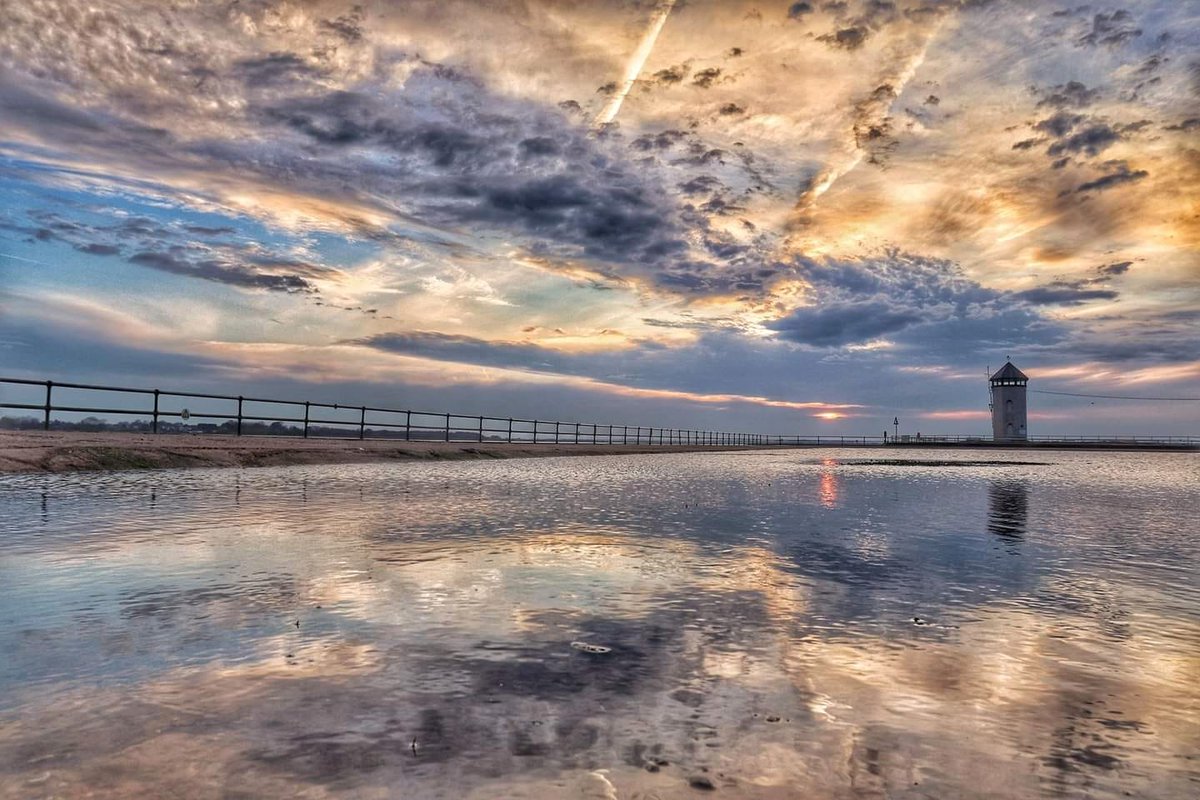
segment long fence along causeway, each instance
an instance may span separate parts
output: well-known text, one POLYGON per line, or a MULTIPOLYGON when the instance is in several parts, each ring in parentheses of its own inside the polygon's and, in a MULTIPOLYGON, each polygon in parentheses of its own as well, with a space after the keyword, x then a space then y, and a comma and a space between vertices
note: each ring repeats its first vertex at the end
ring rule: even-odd
MULTIPOLYGON (((750 446, 856 445, 863 446, 947 444, 952 445, 991 445, 990 437, 974 436, 904 435, 897 437, 874 435, 813 435, 705 430, 575 421, 529 419, 333 403, 0 377, 0 409, 30 412, 23 417, 0 417, 0 426, 8 429, 115 430, 151 433, 205 433, 244 436, 294 436, 308 438, 381 439, 419 441, 713 447, 750 446), (121 418, 116 423, 95 415, 121 418)), ((1029 444, 1200 447, 1198 436, 1126 436, 1098 437, 1068 436, 1030 436, 1029 444)))

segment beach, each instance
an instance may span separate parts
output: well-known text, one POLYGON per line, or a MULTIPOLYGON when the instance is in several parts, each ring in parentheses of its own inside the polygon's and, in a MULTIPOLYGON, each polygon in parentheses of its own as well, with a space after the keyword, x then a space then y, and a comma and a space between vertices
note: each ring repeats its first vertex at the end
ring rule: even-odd
POLYGON ((243 437, 216 435, 160 435, 110 432, 0 431, 0 473, 61 472, 136 469, 215 467, 253 467, 313 464, 338 464, 404 460, 457 460, 627 454, 755 449, 744 447, 705 447, 670 445, 555 444, 373 440, 284 437, 243 437))

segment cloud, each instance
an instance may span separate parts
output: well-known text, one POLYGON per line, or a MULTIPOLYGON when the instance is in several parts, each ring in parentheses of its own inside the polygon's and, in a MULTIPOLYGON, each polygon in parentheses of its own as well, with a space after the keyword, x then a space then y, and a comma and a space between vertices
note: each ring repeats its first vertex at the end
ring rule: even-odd
MULTIPOLYGON (((751 362, 738 377, 786 397, 785 376, 800 370, 871 398, 879 392, 818 365, 878 365, 929 358, 956 365, 999 350, 1061 360, 1090 337, 1098 349, 1167 358, 1184 339, 1164 316, 1191 302, 1181 289, 1200 230, 1174 199, 1194 181, 1193 112, 1187 41, 1157 41, 1158 30, 1182 30, 1186 17, 1177 4, 1153 3, 1140 23, 1102 7, 1050 20, 1003 3, 926 1, 781 4, 754 17, 750 5, 680 3, 614 125, 588 130, 605 98, 595 88, 620 75, 648 4, 479 4, 447 0, 404 7, 333 0, 284 7, 273 1, 107 6, 33 0, 14 6, 0 35, 5 71, 0 74, 0 173, 8 194, 0 218, 5 282, 63 287, 93 271, 105 302, 123 302, 105 273, 158 299, 181 286, 148 270, 200 279, 195 295, 230 300, 214 311, 214 341, 247 336, 239 310, 253 303, 284 323, 273 332, 313 343, 375 336, 390 323, 495 344, 504 356, 469 351, 469 341, 408 341, 405 346, 489 363, 554 364, 556 350, 520 346, 521 327, 535 326, 529 345, 580 318, 672 346, 680 368, 640 343, 601 358, 561 362, 553 374, 617 375, 704 391, 751 362), (439 290, 432 276, 485 276, 495 294, 439 290), (1131 278, 1099 268, 1129 260, 1156 264, 1131 278), (1122 319, 1096 320, 1098 313, 1120 283, 1122 319), (1137 166, 1107 159, 1132 149, 1137 166), (21 259, 60 263, 33 271, 21 259), (34 219, 22 207, 59 212, 34 219), (1061 313, 1081 302, 1088 314, 1061 313)), ((385 351, 357 345, 365 364, 385 351)))
POLYGON ((1068 153, 1085 153, 1093 157, 1122 139, 1122 136, 1106 124, 1093 124, 1057 142, 1049 147, 1047 151, 1048 155, 1055 157, 1068 153))
POLYGON ((808 2, 796 2, 788 7, 787 14, 788 18, 794 20, 800 20, 814 11, 812 4, 808 2))
POLYGON ((783 318, 768 323, 767 327, 784 339, 817 347, 837 347, 866 342, 886 334, 893 333, 922 320, 916 312, 893 308, 881 301, 851 303, 826 307, 799 308, 783 318))
POLYGON ((654 73, 651 79, 653 83, 666 86, 682 83, 688 75, 691 70, 687 63, 665 68, 654 73))
POLYGON ((1093 104, 1100 95, 1100 89, 1089 89, 1083 84, 1077 81, 1071 81, 1065 84, 1055 86, 1042 92, 1042 99, 1037 103, 1038 107, 1052 107, 1060 109, 1071 108, 1083 108, 1093 104))
POLYGON ((258 85, 283 83, 307 79, 320 73, 297 54, 282 52, 276 52, 260 57, 248 58, 235 62, 232 70, 248 83, 258 85))
POLYGON ((782 339, 819 348, 831 348, 868 343, 884 337, 900 345, 919 345, 957 354, 988 348, 995 340, 1010 340, 1023 336, 1057 339, 1061 334, 1045 329, 1038 315, 1026 307, 1026 299, 987 288, 965 276, 952 262, 890 251, 882 256, 857 261, 798 257, 792 265, 795 274, 811 287, 811 303, 765 325, 782 339))
POLYGON ((1178 123, 1164 127, 1164 130, 1189 132, 1195 130, 1200 130, 1200 117, 1190 117, 1178 123))
POLYGON ((1142 30, 1136 26, 1129 11, 1122 9, 1111 12, 1105 13, 1097 13, 1093 16, 1091 29, 1077 40, 1079 46, 1116 46, 1121 45, 1142 34, 1142 30))
POLYGON ((847 50, 855 50, 861 47, 870 36, 870 29, 862 25, 857 25, 850 27, 839 29, 833 32, 816 37, 818 41, 825 42, 829 47, 847 50))
POLYGON ((1060 111, 1036 123, 1032 127, 1036 130, 1057 137, 1064 137, 1074 128, 1087 118, 1084 116, 1060 111))
POLYGON ((1122 262, 1116 262, 1100 266, 1096 268, 1097 273, 1104 276, 1115 276, 1125 274, 1129 270, 1132 265, 1132 261, 1124 261, 1122 262))
POLYGON ((1077 187, 1074 191, 1080 193, 1091 191, 1101 191, 1118 186, 1141 181, 1150 175, 1146 170, 1130 170, 1126 162, 1120 162, 1114 171, 1092 181, 1085 182, 1077 187))
POLYGON ((715 67, 710 67, 698 71, 693 77, 692 84, 695 86, 706 89, 712 87, 722 75, 722 69, 715 67))
POLYGON ((318 293, 314 280, 337 278, 338 271, 265 248, 258 244, 226 239, 235 229, 225 226, 212 227, 159 222, 147 216, 126 216, 92 222, 66 220, 51 210, 29 211, 30 224, 26 225, 8 225, 10 229, 29 234, 38 242, 65 242, 79 252, 94 256, 113 257, 129 252, 128 263, 161 271, 242 288, 284 292, 318 293))
POLYGON ((294 274, 273 274, 220 259, 210 259, 196 258, 182 248, 173 252, 141 251, 127 258, 130 263, 165 272, 246 288, 290 292, 315 292, 315 287, 306 279, 294 274))
POLYGON ((1016 293, 1016 298, 1035 305, 1078 305, 1091 300, 1112 300, 1118 298, 1118 293, 1113 290, 1085 288, 1076 284, 1064 283, 1056 283, 1048 286, 1031 289, 1016 293))

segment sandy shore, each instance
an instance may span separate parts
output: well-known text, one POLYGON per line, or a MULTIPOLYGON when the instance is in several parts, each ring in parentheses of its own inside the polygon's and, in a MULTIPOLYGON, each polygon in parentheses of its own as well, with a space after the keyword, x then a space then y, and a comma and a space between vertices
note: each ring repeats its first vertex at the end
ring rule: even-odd
POLYGON ((0 432, 0 472, 60 472, 95 470, 207 467, 242 467, 329 463, 352 463, 397 460, 447 460, 598 455, 751 449, 674 446, 513 444, 496 443, 372 441, 207 435, 158 435, 122 433, 44 432, 4 432, 0 432))

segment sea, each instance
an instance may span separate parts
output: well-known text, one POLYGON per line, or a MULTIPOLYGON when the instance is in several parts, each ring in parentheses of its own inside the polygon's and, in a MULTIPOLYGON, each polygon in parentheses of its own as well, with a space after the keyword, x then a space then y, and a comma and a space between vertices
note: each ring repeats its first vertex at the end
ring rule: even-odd
POLYGON ((1196 798, 1200 790, 1200 456, 1188 453, 823 448, 495 460, 0 476, 0 797, 7 798, 658 798, 1196 798))

